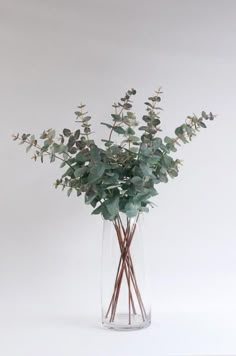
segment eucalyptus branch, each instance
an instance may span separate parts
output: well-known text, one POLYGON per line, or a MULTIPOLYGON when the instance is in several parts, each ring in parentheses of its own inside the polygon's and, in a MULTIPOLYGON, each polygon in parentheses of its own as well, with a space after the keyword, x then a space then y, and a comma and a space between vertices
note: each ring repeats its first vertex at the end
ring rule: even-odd
POLYGON ((194 114, 192 117, 190 116, 187 117, 184 124, 179 127, 175 130, 176 137, 174 138, 165 137, 165 141, 167 144, 166 146, 170 148, 170 150, 173 150, 173 145, 178 144, 178 146, 180 141, 183 143, 187 143, 191 140, 193 136, 196 136, 197 130, 198 132, 200 128, 207 128, 206 123, 205 125, 204 120, 213 120, 216 116, 211 113, 211 111, 208 115, 207 113, 203 111, 201 116, 199 118, 194 114))
MULTIPOLYGON (((74 170, 73 166, 66 160, 60 157, 53 153, 53 154, 47 150, 46 150, 42 152, 42 146, 40 146, 36 143, 32 143, 31 141, 27 139, 23 140, 18 136, 17 137, 18 133, 17 135, 13 135, 13 139, 16 141, 16 140, 20 140, 23 145, 25 143, 38 149, 44 154, 51 156, 52 154, 56 159, 60 160, 69 166, 70 168, 74 170)), ((35 156, 32 157, 35 159, 35 156)), ((71 158, 69 155, 68 156, 71 158)))
MULTIPOLYGON (((204 110, 198 118, 195 114, 187 117, 184 124, 176 128, 174 139, 167 136, 163 139, 156 134, 160 131, 160 108, 158 104, 161 100, 162 93, 159 88, 145 103, 146 110, 142 117, 143 125, 139 125, 136 119, 136 115, 131 111, 132 106, 130 98, 137 93, 132 89, 127 91, 125 95, 118 103, 113 105, 115 113, 111 115, 114 121, 112 125, 105 123, 101 123, 110 129, 108 140, 104 140, 105 148, 97 146, 94 141, 90 139, 91 130, 90 117, 83 104, 80 105, 75 113, 77 122, 81 123, 81 127, 75 131, 65 128, 60 136, 59 143, 55 143, 55 131, 51 129, 43 132, 39 139, 44 140, 43 145, 39 145, 33 134, 14 135, 14 140, 18 140, 28 145, 27 151, 32 147, 36 148, 34 159, 40 157, 43 162, 43 155, 49 155, 51 163, 56 159, 62 162, 61 167, 67 166, 61 178, 56 182, 56 186, 61 186, 68 189, 67 194, 70 195, 73 190, 77 191, 77 196, 84 194, 85 203, 92 206, 94 214, 101 214, 104 219, 115 221, 120 213, 125 213, 128 218, 136 217, 140 212, 148 212, 149 207, 154 205, 149 200, 157 194, 156 185, 160 183, 166 183, 169 177, 174 178, 178 176, 180 160, 172 158, 172 153, 177 151, 176 146, 182 142, 188 144, 201 128, 206 128, 205 122, 216 118, 211 112, 207 115, 204 110), (112 138, 113 132, 117 133, 121 138, 121 143, 113 143, 112 138), (141 136, 136 136, 135 127, 142 131, 141 136)), ((126 265, 127 272, 131 266, 126 265)))
MULTIPOLYGON (((134 89, 130 89, 125 95, 124 98, 121 98, 121 101, 125 102, 122 105, 120 102, 118 106, 116 103, 112 106, 115 108, 115 115, 116 117, 120 117, 122 119, 121 116, 124 110, 128 110, 132 108, 132 106, 130 102, 130 98, 131 96, 136 94, 136 92, 134 89), (120 105, 121 109, 119 113, 117 113, 117 109, 120 105)), ((111 141, 112 134, 116 126, 118 121, 115 120, 113 125, 112 125, 108 140, 109 141, 111 141)), ((122 124, 122 120, 121 122, 120 124, 122 124)))
MULTIPOLYGON (((113 125, 109 134, 108 141, 111 141, 112 134, 114 129, 116 125, 116 120, 113 125)), ((117 111, 117 107, 116 104, 114 104, 115 106, 115 115, 116 115, 120 116, 123 110, 123 107, 118 115, 117 111)))
POLYGON ((160 130, 160 109, 157 104, 161 101, 161 90, 156 91, 145 103, 145 113, 142 117, 143 125, 139 125, 136 120, 136 116, 131 110, 132 106, 130 98, 137 92, 133 89, 127 91, 125 95, 118 104, 114 104, 116 114, 112 114, 113 124, 101 123, 110 129, 108 140, 102 140, 105 144, 105 148, 97 146, 94 141, 90 140, 91 130, 90 117, 85 109, 85 105, 81 104, 75 113, 77 122, 81 123, 81 128, 73 131, 65 127, 59 137, 59 143, 55 142, 55 130, 51 129, 43 132, 40 137, 43 141, 43 146, 39 145, 33 134, 13 135, 14 140, 20 140, 22 144, 27 144, 27 152, 33 147, 37 150, 32 158, 36 159, 40 157, 42 162, 44 155, 50 156, 50 162, 54 162, 56 159, 61 161, 61 167, 67 166, 60 179, 56 180, 55 187, 62 187, 62 190, 67 190, 68 198, 74 190, 78 196, 83 194, 85 203, 93 208, 92 214, 99 214, 106 220, 112 221, 118 240, 120 256, 112 296, 105 317, 110 322, 114 322, 117 312, 117 307, 120 297, 122 283, 127 283, 128 324, 141 317, 144 323, 149 318, 143 302, 135 272, 132 256, 131 246, 135 233, 138 220, 141 213, 149 211, 149 207, 155 205, 149 200, 157 194, 156 185, 168 182, 169 177, 174 178, 178 176, 180 160, 172 158, 172 153, 177 151, 176 147, 180 142, 189 143, 201 128, 206 128, 205 121, 216 118, 211 112, 207 114, 203 110, 199 118, 195 114, 187 117, 184 124, 176 128, 174 138, 166 137, 162 140, 157 134, 160 130), (121 141, 117 143, 111 142, 113 131, 121 136, 121 141), (142 131, 141 136, 136 136, 135 127, 142 131), (126 223, 121 218, 121 213, 126 214, 126 223))

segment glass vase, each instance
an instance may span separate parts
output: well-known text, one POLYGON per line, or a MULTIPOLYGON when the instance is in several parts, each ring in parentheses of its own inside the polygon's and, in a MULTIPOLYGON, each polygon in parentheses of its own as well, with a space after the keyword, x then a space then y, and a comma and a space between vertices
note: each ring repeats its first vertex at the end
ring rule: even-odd
POLYGON ((150 325, 151 321, 150 294, 146 278, 145 261, 145 254, 143 236, 143 226, 144 220, 142 214, 132 218, 127 218, 126 214, 121 214, 113 221, 104 220, 103 233, 102 260, 102 322, 105 327, 118 330, 132 330, 144 328, 150 325))

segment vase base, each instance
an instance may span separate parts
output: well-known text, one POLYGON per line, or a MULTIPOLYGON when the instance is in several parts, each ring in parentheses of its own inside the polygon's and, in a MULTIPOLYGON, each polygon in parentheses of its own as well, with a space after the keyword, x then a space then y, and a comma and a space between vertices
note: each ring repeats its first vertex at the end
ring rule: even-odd
POLYGON ((147 316, 144 321, 141 315, 131 315, 130 322, 129 324, 129 315, 127 314, 123 314, 120 313, 116 314, 115 319, 116 320, 112 321, 111 322, 109 318, 104 319, 102 323, 105 328, 111 329, 119 331, 129 331, 138 330, 149 327, 151 323, 151 317, 147 316))

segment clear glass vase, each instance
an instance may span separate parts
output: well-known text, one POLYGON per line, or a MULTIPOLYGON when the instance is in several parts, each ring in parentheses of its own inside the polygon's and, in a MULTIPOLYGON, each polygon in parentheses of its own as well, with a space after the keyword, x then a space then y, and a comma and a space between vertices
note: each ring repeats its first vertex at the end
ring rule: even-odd
POLYGON ((121 214, 113 221, 104 220, 103 235, 102 260, 102 324, 106 327, 118 330, 132 330, 144 328, 150 325, 151 321, 150 294, 146 278, 145 261, 145 256, 143 236, 143 216, 140 214, 133 218, 128 218, 125 214, 121 214))

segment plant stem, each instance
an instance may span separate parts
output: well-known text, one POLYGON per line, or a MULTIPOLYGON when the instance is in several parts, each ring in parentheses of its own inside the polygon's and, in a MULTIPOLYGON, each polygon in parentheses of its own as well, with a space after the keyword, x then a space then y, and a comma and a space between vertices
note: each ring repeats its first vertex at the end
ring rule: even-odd
POLYGON ((134 315, 137 314, 135 306, 134 295, 136 296, 140 310, 143 321, 144 321, 147 315, 145 309, 138 286, 135 273, 133 264, 130 252, 130 248, 136 229, 138 218, 138 216, 131 229, 131 223, 130 219, 127 219, 127 223, 125 228, 119 215, 113 224, 116 231, 117 236, 121 254, 118 265, 113 292, 109 306, 105 317, 109 319, 112 323, 115 319, 117 307, 119 299, 120 291, 124 273, 127 281, 128 293, 128 323, 130 326, 132 321, 131 314, 131 310, 134 315), (133 291, 131 290, 133 285, 133 291))
POLYGON ((126 234, 125 242, 126 246, 125 246, 123 255, 122 259, 123 259, 121 267, 120 272, 117 283, 117 288, 116 292, 115 301, 113 307, 112 313, 110 321, 114 321, 116 310, 120 292, 121 285, 123 277, 124 269, 126 264, 126 260, 128 255, 129 250, 136 227, 136 222, 130 235, 126 234))

